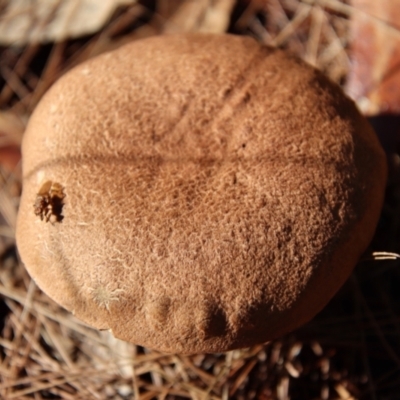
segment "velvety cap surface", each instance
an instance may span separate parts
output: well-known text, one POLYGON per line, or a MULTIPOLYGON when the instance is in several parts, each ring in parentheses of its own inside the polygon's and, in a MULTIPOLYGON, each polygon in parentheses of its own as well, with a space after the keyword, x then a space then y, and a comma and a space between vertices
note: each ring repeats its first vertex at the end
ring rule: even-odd
POLYGON ((177 352, 218 352, 263 342, 296 328, 317 314, 343 283, 373 236, 382 203, 386 177, 386 160, 373 131, 348 98, 318 72, 281 51, 259 45, 249 37, 194 35, 156 37, 135 42, 86 62, 62 77, 47 93, 31 118, 23 143, 23 165, 24 183, 17 228, 17 243, 24 264, 41 289, 76 316, 99 329, 111 329, 116 337, 159 350, 177 352))

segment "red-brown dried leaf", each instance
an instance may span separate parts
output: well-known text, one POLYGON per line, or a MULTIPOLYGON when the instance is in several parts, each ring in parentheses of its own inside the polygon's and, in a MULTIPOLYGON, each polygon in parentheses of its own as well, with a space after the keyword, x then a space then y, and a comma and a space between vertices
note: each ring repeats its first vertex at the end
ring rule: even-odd
POLYGON ((0 168, 4 168, 6 171, 11 172, 16 168, 21 159, 20 146, 23 132, 25 127, 23 122, 17 116, 10 112, 6 111, 2 111, 0 114, 0 168))
POLYGON ((352 65, 350 69, 346 92, 356 101, 363 112, 368 115, 375 115, 385 113, 400 113, 400 0, 353 0, 354 12, 352 16, 351 33, 352 65))

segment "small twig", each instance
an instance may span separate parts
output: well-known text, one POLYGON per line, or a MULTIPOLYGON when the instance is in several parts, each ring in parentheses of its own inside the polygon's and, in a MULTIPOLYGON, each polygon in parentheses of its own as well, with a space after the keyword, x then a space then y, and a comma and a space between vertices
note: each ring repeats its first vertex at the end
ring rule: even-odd
POLYGON ((383 252, 374 252, 369 255, 366 256, 361 259, 361 262, 370 261, 390 260, 395 260, 400 259, 400 255, 396 253, 381 251, 383 252))

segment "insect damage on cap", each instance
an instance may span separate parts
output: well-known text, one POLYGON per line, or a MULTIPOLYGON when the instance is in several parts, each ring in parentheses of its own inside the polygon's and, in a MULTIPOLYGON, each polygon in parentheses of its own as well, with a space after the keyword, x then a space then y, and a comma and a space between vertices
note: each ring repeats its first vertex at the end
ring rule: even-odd
POLYGON ((46 181, 41 187, 37 194, 34 204, 34 211, 35 215, 40 216, 41 221, 50 222, 48 221, 57 222, 61 222, 63 218, 62 214, 63 202, 65 196, 62 185, 56 182, 46 181))

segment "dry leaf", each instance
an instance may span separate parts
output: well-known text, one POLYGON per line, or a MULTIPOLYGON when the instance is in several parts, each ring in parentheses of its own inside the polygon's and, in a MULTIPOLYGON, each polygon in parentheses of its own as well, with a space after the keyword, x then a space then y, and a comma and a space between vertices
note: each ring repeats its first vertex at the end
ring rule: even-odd
MULTIPOLYGON (((4 168, 6 171, 11 172, 16 168, 20 161, 21 157, 21 155, 19 147, 11 145, 6 145, 8 146, 0 147, 0 167, 4 168)), ((1 136, 0 134, 0 138, 1 140, 1 136)))
POLYGON ((6 0, 6 7, 0 19, 0 44, 5 45, 13 45, 22 46, 28 43, 41 43, 57 41, 61 41, 67 38, 74 38, 94 33, 100 30, 119 6, 133 4, 137 0, 38 0, 34 1, 28 0, 6 0))
POLYGON ((349 95, 356 101, 363 112, 368 115, 374 115, 382 113, 400 113, 400 0, 353 0, 354 10, 352 18, 351 38, 352 44, 352 65, 346 90, 349 95))
POLYGON ((3 168, 11 173, 18 164, 21 158, 20 147, 22 137, 25 127, 24 123, 11 112, 4 111, 0 113, 0 169, 3 168))
POLYGON ((197 32, 220 33, 224 33, 227 29, 229 25, 230 17, 232 11, 235 4, 235 0, 217 0, 213 1, 207 0, 201 0, 195 1, 187 0, 182 4, 168 22, 165 31, 169 33, 174 32, 197 32))

